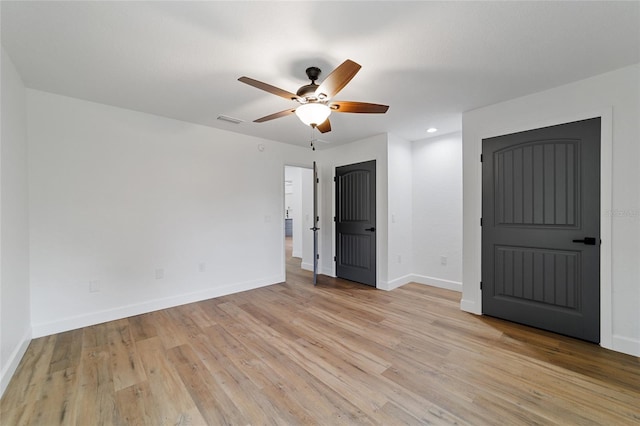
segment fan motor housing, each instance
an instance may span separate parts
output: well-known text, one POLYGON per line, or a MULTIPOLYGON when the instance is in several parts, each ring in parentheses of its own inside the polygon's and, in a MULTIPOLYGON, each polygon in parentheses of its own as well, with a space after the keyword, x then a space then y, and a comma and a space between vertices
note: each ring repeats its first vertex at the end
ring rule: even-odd
POLYGON ((300 87, 297 92, 297 96, 303 98, 307 101, 314 101, 318 99, 315 95, 315 92, 319 86, 315 83, 321 73, 321 69, 317 67, 312 66, 307 68, 305 72, 306 72, 307 77, 311 80, 311 84, 300 87), (313 95, 314 96, 308 96, 313 95))
POLYGON ((310 83, 312 84, 301 86, 296 93, 298 97, 305 98, 308 100, 314 100, 316 99, 315 94, 316 89, 317 91, 318 85, 314 83, 310 83), (313 95, 314 96, 309 96, 309 95, 313 95))

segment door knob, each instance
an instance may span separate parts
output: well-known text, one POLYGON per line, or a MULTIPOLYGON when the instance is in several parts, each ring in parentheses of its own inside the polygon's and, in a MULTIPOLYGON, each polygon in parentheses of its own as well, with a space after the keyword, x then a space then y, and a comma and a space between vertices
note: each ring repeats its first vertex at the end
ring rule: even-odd
POLYGON ((367 231, 374 232, 375 231, 375 227, 370 227, 372 228, 366 228, 365 231, 367 231))
POLYGON ((596 245, 596 238, 592 237, 586 237, 583 239, 577 239, 571 240, 575 243, 582 243, 586 245, 596 245))

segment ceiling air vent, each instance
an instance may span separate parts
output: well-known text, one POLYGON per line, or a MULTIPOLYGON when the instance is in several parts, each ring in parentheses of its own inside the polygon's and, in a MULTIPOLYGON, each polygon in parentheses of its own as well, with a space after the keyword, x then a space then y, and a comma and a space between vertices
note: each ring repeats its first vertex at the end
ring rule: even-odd
POLYGON ((228 122, 234 124, 239 124, 243 122, 244 122, 244 120, 228 116, 224 115, 220 115, 216 118, 219 120, 228 122))

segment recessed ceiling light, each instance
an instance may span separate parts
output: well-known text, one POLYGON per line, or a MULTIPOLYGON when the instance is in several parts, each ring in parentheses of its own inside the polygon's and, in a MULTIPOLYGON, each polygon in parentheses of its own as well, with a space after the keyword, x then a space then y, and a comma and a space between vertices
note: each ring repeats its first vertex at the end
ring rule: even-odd
POLYGON ((428 129, 427 130, 428 133, 433 133, 437 131, 439 129, 437 129, 433 127, 432 127, 428 129))

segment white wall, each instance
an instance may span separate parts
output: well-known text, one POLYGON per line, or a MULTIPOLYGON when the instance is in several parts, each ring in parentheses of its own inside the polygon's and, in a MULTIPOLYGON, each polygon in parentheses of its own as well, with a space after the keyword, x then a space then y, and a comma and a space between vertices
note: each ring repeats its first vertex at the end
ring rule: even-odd
POLYGON ((413 265, 414 281, 435 286, 461 291, 462 287, 462 134, 458 132, 413 142, 412 146, 413 198, 413 252, 414 258, 413 265))
POLYGON ((413 189, 412 166, 412 143, 389 133, 388 138, 388 200, 387 204, 388 236, 388 273, 386 286, 382 287, 389 290, 398 287, 414 280, 413 275, 413 204, 412 195, 413 189))
POLYGON ((26 104, 26 94, 24 85, 12 62, 4 50, 0 49, 1 132, 0 139, 0 303, 0 395, 3 393, 31 339, 30 307, 29 298, 28 203, 28 180, 26 104))
POLYGON ((32 326, 35 337, 139 313, 279 282, 284 279, 284 164, 311 164, 310 150, 155 116, 27 89, 29 136, 30 241, 31 253, 32 326))
POLYGON ((618 351, 640 356, 640 166, 640 65, 635 65, 539 93, 468 112, 463 118, 464 194, 464 256, 462 309, 477 313, 481 312, 480 273, 480 233, 479 220, 481 209, 481 172, 479 158, 483 138, 598 116, 602 116, 602 127, 601 272, 601 345, 618 351))

